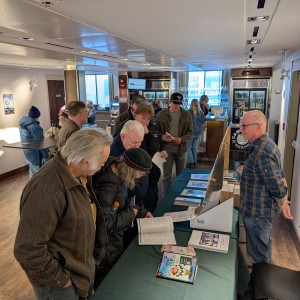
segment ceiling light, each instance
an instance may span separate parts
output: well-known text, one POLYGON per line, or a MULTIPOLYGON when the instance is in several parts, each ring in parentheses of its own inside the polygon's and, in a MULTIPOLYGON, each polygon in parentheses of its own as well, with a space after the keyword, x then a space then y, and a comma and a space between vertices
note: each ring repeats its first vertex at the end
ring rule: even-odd
POLYGON ((82 53, 93 54, 93 55, 98 54, 97 52, 93 51, 81 50, 80 52, 82 53))
POLYGON ((56 4, 59 4, 63 1, 61 0, 33 0, 36 2, 42 5, 43 6, 47 7, 52 6, 56 4))
POLYGON ((247 21, 249 22, 258 21, 267 21, 269 18, 269 16, 257 16, 253 17, 248 17, 247 21))
POLYGON ((245 60, 248 62, 251 62, 255 60, 253 58, 249 58, 245 60))
POLYGON ((250 39, 252 40, 247 40, 247 44, 260 44, 260 41, 262 40, 258 39, 250 39))
POLYGON ((21 37, 18 39, 23 40, 30 41, 34 41, 34 39, 33 38, 21 37))

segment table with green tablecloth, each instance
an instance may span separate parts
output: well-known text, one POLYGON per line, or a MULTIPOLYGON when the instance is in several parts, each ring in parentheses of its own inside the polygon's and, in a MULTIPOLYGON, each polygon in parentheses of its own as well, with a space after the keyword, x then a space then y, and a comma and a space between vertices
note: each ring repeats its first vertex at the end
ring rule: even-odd
MULTIPOLYGON (((193 285, 185 283, 158 278, 156 278, 156 273, 162 254, 160 251, 161 246, 139 246, 137 238, 135 238, 97 289, 92 299, 103 299, 108 300, 119 299, 126 300, 132 299, 155 300, 167 299, 178 300, 186 299, 209 300, 219 299, 226 300, 232 300, 237 298, 237 292, 239 288, 237 284, 238 270, 238 251, 237 242, 234 238, 230 240, 229 250, 227 254, 201 250, 196 249, 198 260, 198 270, 195 281, 193 285)), ((190 233, 182 231, 175 231, 175 236, 177 245, 186 246, 190 236, 190 233)))
MULTIPOLYGON (((94 300, 101 299, 107 300, 120 299, 125 300, 133 299, 158 300, 165 299, 180 300, 184 299, 211 300, 218 299, 227 300, 232 300, 237 298, 237 293, 243 294, 247 287, 249 279, 249 274, 243 256, 241 252, 236 238, 231 238, 228 253, 220 253, 196 249, 198 260, 198 271, 194 285, 181 282, 156 278, 156 273, 162 254, 160 251, 161 246, 139 246, 137 236, 124 252, 117 262, 97 289, 92 299, 94 300)), ((175 198, 182 190, 190 178, 190 173, 206 173, 202 170, 184 170, 176 179, 172 186, 170 191, 159 204, 157 208, 154 212, 156 216, 162 215, 166 212, 180 210, 180 209, 172 205, 175 198)), ((177 245, 182 246, 187 246, 191 233, 187 222, 181 222, 181 226, 176 226, 174 231, 176 239, 177 245)), ((187 209, 181 206, 181 209, 187 209)))
MULTIPOLYGON (((208 174, 211 170, 193 169, 184 169, 177 177, 171 186, 170 190, 168 192, 164 197, 158 204, 156 208, 153 213, 154 216, 157 217, 163 216, 165 212, 176 212, 186 210, 189 208, 185 206, 174 205, 175 198, 179 196, 183 189, 185 189, 187 185, 189 180, 191 180, 191 174, 208 174)), ((231 237, 237 239, 239 231, 238 222, 238 210, 233 208, 233 219, 231 237)), ((175 230, 192 232, 188 221, 184 222, 174 223, 175 230)))

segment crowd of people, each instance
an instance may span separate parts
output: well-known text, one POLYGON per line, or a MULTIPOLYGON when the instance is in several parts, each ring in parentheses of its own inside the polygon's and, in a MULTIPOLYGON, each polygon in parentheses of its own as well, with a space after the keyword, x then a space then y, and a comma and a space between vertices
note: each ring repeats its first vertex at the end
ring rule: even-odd
MULTIPOLYGON (((57 130, 48 132, 50 138, 57 138, 57 151, 50 160, 47 151, 42 152, 43 158, 48 160, 41 169, 37 150, 23 150, 29 165, 30 179, 21 196, 20 213, 20 221, 15 242, 14 253, 30 281, 38 299, 48 299, 49 295, 55 299, 88 299, 112 267, 137 232, 135 218, 151 218, 159 200, 158 191, 158 180, 162 178, 164 194, 168 192, 172 182, 172 168, 175 163, 177 176, 184 167, 195 168, 197 161, 197 146, 205 125, 205 115, 209 112, 208 99, 205 95, 199 100, 193 99, 188 110, 182 108, 183 96, 179 93, 173 93, 170 98, 168 108, 162 109, 157 101, 152 107, 141 95, 130 102, 130 108, 116 119, 114 137, 101 128, 81 128, 92 115, 91 123, 95 122, 89 102, 71 101, 59 111, 59 125, 57 130), (162 165, 162 170, 151 160, 156 153, 166 161, 162 165)), ((266 120, 263 114, 257 111, 245 113, 241 130, 250 143, 249 152, 242 175, 241 186, 241 211, 249 241, 248 252, 255 262, 270 261, 270 230, 273 217, 281 211, 286 218, 292 218, 287 199, 287 188, 280 162, 279 152, 272 141, 266 135, 266 120), (254 174, 258 178, 253 180, 254 174)), ((43 130, 39 124, 40 111, 32 105, 27 116, 23 117, 20 122, 20 132, 22 141, 44 138, 43 130)))

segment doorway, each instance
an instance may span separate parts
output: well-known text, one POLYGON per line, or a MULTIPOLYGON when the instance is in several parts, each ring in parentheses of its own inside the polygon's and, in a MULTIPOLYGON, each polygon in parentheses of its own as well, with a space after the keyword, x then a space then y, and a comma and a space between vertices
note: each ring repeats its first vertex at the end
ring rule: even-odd
POLYGON ((50 117, 51 123, 55 125, 59 123, 58 115, 60 108, 65 105, 65 98, 64 81, 62 80, 49 80, 47 81, 48 87, 49 103, 50 111, 50 117))

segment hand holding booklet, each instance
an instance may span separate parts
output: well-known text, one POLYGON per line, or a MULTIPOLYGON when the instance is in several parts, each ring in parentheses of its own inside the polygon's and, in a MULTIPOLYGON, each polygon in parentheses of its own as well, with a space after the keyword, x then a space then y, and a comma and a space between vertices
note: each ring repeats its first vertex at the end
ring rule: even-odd
POLYGON ((137 218, 139 245, 164 245, 162 244, 176 245, 176 241, 175 239, 173 221, 170 216, 163 216, 165 217, 145 218, 137 218))

